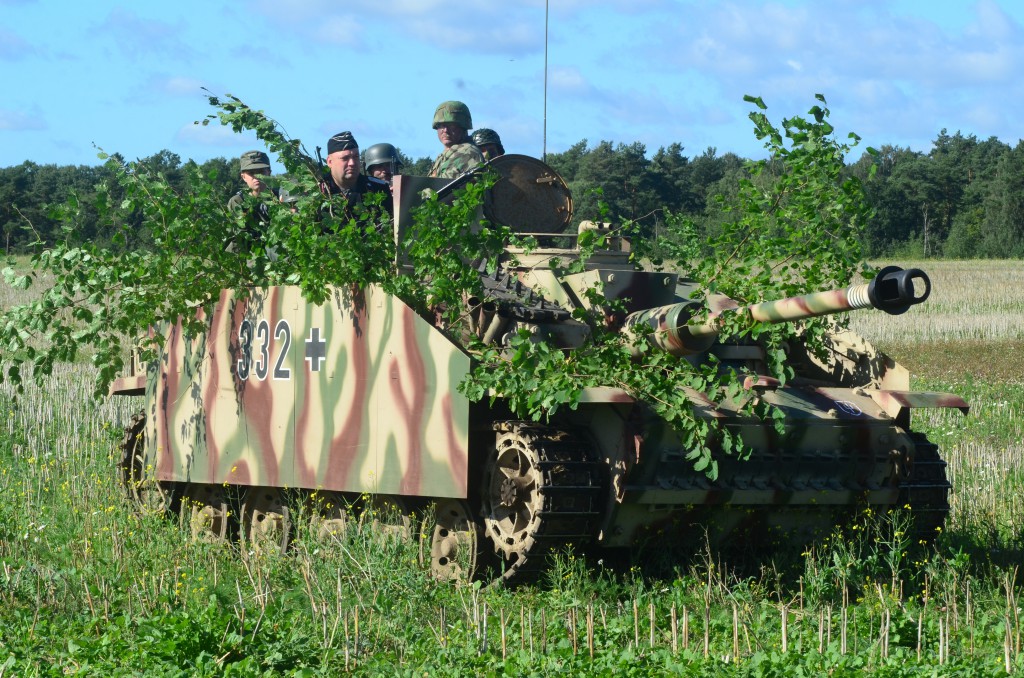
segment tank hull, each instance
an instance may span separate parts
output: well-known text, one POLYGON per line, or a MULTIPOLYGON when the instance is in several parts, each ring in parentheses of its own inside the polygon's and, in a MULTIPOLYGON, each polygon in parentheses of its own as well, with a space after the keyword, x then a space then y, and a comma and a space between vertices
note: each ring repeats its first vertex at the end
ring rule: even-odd
MULTIPOLYGON (((579 394, 579 405, 543 425, 516 421, 502 396, 472 404, 456 388, 473 367, 472 358, 449 333, 430 324, 400 300, 377 289, 334 290, 327 304, 307 304, 297 287, 223 291, 198 337, 184 337, 180 325, 168 328, 164 346, 155 362, 116 383, 114 394, 145 394, 144 417, 132 425, 149 444, 140 446, 128 435, 123 463, 130 488, 154 483, 165 506, 192 506, 191 519, 220 536, 247 533, 245 525, 230 522, 232 512, 251 522, 253 496, 263 497, 259 514, 285 520, 285 505, 324 495, 358 513, 370 495, 406 514, 409 526, 431 505, 447 507, 464 527, 459 549, 472 541, 472 566, 436 568, 462 577, 495 552, 505 560, 504 581, 526 581, 540 573, 547 554, 566 544, 591 543, 601 547, 630 547, 653 540, 756 538, 769 544, 814 538, 863 508, 913 505, 918 511, 917 530, 926 539, 948 514, 949 483, 935 447, 908 430, 911 407, 967 407, 957 396, 900 391, 905 376, 889 360, 868 385, 798 381, 782 386, 766 376, 750 380, 748 396, 766 401, 785 414, 784 432, 726 406, 711 407, 698 393, 687 393, 699 417, 714 418, 741 438, 750 454, 744 459, 718 454, 719 474, 715 481, 695 470, 685 443, 648 407, 615 387, 589 388, 579 394)), ((720 348, 720 358, 751 370, 763 363, 757 346, 720 348)))

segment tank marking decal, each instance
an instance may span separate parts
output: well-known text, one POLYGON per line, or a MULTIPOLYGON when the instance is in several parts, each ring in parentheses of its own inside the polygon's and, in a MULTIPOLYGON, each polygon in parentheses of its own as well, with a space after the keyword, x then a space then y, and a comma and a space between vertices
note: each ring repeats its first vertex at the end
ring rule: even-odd
POLYGON ((859 416, 863 415, 863 410, 854 403, 848 400, 834 400, 836 406, 845 413, 854 416, 859 416))
MULTIPOLYGON (((263 484, 289 484, 291 474, 285 468, 289 434, 292 425, 287 408, 276 407, 277 396, 288 397, 291 386, 274 384, 268 377, 281 346, 272 341, 271 329, 281 318, 284 303, 278 287, 268 290, 252 290, 247 305, 247 318, 251 321, 258 319, 253 347, 259 354, 253 358, 251 366, 253 376, 244 384, 244 390, 237 394, 223 391, 216 401, 207 401, 207 408, 225 423, 217 425, 218 437, 219 463, 213 477, 217 479, 233 479, 239 468, 248 468, 259 473, 248 482, 263 484), (228 407, 234 401, 240 408, 241 426, 237 426, 238 419, 232 419, 228 407)), ((236 333, 225 326, 223 330, 225 339, 236 333)))
POLYGON ((469 403, 455 388, 470 369, 470 359, 462 350, 405 304, 373 287, 363 291, 335 290, 330 301, 319 308, 306 303, 297 287, 224 292, 208 319, 206 335, 193 340, 182 336, 180 325, 170 328, 166 344, 147 381, 147 401, 158 471, 162 480, 264 485, 457 497, 467 496, 469 403))
MULTIPOLYGON (((294 447, 294 460, 297 484, 306 487, 323 487, 323 478, 318 476, 315 461, 316 457, 310 447, 314 437, 311 428, 317 410, 331 398, 324 398, 319 402, 313 402, 312 395, 313 380, 309 371, 304 376, 310 378, 299 378, 295 398, 296 421, 294 447)), ((324 330, 325 340, 328 344, 333 333, 333 324, 329 315, 318 321, 314 319, 315 308, 311 306, 306 309, 304 316, 307 325, 319 324, 324 330)), ((317 375, 321 383, 326 379, 332 378, 339 361, 331 362, 331 368, 317 375)), ((319 411, 318 423, 323 426, 328 420, 325 412, 319 411)), ((326 456, 320 456, 321 460, 327 462, 326 456)))
POLYGON ((319 372, 324 364, 326 357, 326 348, 327 342, 320 337, 320 328, 314 325, 310 330, 309 337, 304 341, 305 348, 304 357, 308 370, 312 372, 319 372))

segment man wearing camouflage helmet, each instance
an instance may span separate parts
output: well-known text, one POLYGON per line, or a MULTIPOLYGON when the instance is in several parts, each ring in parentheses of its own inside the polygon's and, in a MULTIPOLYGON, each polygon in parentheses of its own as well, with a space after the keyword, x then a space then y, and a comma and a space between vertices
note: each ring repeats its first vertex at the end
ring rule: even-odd
POLYGON ((429 172, 429 176, 443 178, 456 178, 470 169, 484 162, 484 158, 479 149, 470 141, 468 131, 473 128, 470 112, 465 103, 458 101, 445 101, 437 107, 433 120, 433 127, 437 132, 438 138, 444 146, 444 151, 438 155, 429 172))
POLYGON ((486 128, 480 128, 475 131, 472 136, 472 141, 479 149, 486 160, 489 161, 506 154, 499 136, 494 130, 486 128))
POLYGON ((364 196, 371 193, 385 193, 386 196, 382 204, 389 214, 392 213, 392 206, 390 188, 386 182, 364 175, 360 171, 360 161, 358 144, 350 132, 344 131, 333 136, 328 140, 327 155, 328 174, 320 186, 326 195, 342 195, 348 202, 346 209, 348 216, 352 216, 351 207, 362 203, 364 196))
POLYGON ((403 165, 396 148, 391 143, 378 143, 367 148, 363 157, 363 167, 365 172, 372 177, 391 183, 394 175, 398 174, 403 165))

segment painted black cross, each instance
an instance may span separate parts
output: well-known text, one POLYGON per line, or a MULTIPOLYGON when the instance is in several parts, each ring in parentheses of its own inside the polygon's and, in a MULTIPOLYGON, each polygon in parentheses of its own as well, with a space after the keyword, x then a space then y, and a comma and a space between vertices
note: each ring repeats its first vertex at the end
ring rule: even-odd
POLYGON ((321 365, 326 357, 326 341, 320 338, 318 326, 310 329, 310 337, 305 342, 305 360, 309 363, 311 371, 316 372, 320 371, 321 365))

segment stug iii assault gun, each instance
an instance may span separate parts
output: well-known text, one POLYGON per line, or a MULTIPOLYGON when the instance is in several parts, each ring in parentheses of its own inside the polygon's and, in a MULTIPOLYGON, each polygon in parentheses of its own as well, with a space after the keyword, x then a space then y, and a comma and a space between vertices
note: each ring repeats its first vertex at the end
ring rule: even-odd
MULTIPOLYGON (((610 248, 589 255, 584 271, 568 274, 551 264, 580 258, 567 230, 572 218, 572 198, 562 179, 542 161, 508 154, 488 163, 500 178, 486 195, 482 211, 489 220, 538 237, 543 246, 529 251, 509 249, 515 263, 481 274, 486 295, 467 301, 465 328, 443 327, 377 287, 336 291, 324 305, 309 304, 295 286, 223 291, 208 317, 206 334, 189 338, 173 327, 156 360, 115 381, 112 394, 144 397, 144 408, 125 433, 121 470, 130 497, 155 511, 180 511, 195 534, 233 537, 277 548, 286 546, 297 516, 314 516, 314 533, 330 538, 355 517, 386 507, 396 516, 388 529, 421 534, 423 555, 436 576, 450 578, 494 577, 508 583, 528 581, 543 571, 553 550, 579 543, 626 548, 651 539, 702 540, 703 534, 761 536, 821 533, 863 506, 908 506, 920 536, 932 536, 949 512, 946 466, 934 444, 910 428, 913 408, 968 408, 956 395, 910 391, 908 371, 849 330, 829 335, 824 354, 790 340, 786 355, 795 376, 784 384, 768 375, 764 348, 755 341, 718 341, 718 327, 728 313, 748 313, 757 320, 782 322, 865 307, 898 313, 927 298, 931 285, 923 271, 887 268, 868 284, 743 307, 723 296, 710 297, 706 316, 693 297, 695 283, 664 271, 640 270, 629 260, 628 243, 609 236, 610 248), (679 435, 646 404, 612 383, 581 390, 576 408, 563 408, 542 424, 513 416, 506 393, 472 403, 456 387, 474 367, 470 338, 500 348, 523 328, 568 352, 583 344, 590 327, 572 318, 572 310, 600 304, 615 299, 625 308, 621 329, 639 337, 635 351, 664 350, 700 364, 714 356, 723 369, 743 370, 748 392, 784 413, 784 431, 689 392, 695 413, 731 430, 751 452, 746 459, 717 454, 718 476, 713 480, 695 468, 679 435)), ((396 242, 425 189, 446 191, 442 180, 398 175, 394 183, 396 242)))

